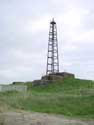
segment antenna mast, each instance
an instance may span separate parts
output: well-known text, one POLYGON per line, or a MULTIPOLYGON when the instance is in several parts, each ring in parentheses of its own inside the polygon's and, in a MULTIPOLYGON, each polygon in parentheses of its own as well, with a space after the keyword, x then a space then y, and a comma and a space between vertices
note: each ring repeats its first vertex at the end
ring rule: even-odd
POLYGON ((57 34, 57 30, 56 21, 55 23, 54 18, 50 23, 49 37, 48 48, 47 62, 47 66, 46 75, 58 73, 59 71, 59 64, 58 49, 58 45, 57 34))

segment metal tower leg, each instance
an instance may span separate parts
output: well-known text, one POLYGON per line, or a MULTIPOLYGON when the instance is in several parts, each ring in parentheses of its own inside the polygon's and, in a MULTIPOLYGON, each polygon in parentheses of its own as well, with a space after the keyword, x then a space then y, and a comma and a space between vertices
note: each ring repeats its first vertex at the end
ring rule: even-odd
POLYGON ((56 21, 55 23, 54 18, 50 23, 49 37, 48 48, 47 62, 47 66, 46 75, 58 73, 59 71, 59 64, 58 49, 58 43, 57 36, 57 32, 56 21))

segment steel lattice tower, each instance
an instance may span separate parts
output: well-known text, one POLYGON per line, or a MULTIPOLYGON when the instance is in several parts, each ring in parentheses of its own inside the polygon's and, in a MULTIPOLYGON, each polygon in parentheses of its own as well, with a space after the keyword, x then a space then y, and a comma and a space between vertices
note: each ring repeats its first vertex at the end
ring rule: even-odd
POLYGON ((57 30, 56 21, 55 23, 54 18, 50 23, 49 37, 48 48, 47 62, 47 66, 46 75, 50 74, 54 74, 59 72, 59 64, 58 49, 58 45, 57 34, 57 30))

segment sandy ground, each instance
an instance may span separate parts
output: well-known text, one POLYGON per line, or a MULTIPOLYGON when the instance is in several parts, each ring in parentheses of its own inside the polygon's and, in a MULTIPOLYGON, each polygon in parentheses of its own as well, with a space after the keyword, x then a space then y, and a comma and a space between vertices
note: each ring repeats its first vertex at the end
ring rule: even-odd
POLYGON ((4 113, 0 113, 0 125, 94 125, 94 121, 89 121, 87 122, 79 120, 73 119, 68 119, 62 116, 48 115, 49 114, 36 113, 20 112, 21 113, 15 112, 6 112, 4 113))

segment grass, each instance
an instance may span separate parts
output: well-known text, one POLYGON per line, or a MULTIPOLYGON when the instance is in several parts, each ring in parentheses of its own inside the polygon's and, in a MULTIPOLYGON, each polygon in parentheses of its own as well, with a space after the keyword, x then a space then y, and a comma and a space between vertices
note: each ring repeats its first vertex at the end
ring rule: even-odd
POLYGON ((30 84, 25 84, 28 86, 28 90, 26 93, 12 92, 8 92, 0 93, 0 107, 3 107, 3 103, 4 104, 8 105, 7 110, 13 109, 17 109, 22 110, 39 112, 57 114, 62 114, 66 116, 77 117, 81 117, 79 118, 85 117, 89 119, 91 118, 94 119, 94 82, 93 82, 89 80, 70 79, 69 78, 67 79, 62 80, 64 81, 59 81, 55 83, 47 85, 48 86, 43 86, 31 87, 33 86, 29 83, 30 84))

